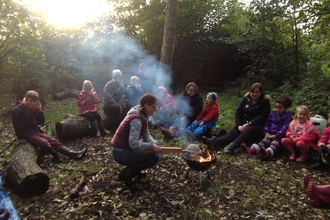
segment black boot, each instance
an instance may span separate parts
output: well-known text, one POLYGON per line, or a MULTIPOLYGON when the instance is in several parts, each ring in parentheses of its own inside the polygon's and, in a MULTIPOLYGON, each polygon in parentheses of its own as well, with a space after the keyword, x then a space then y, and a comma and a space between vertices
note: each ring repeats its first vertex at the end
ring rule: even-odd
POLYGON ((210 138, 208 138, 205 136, 202 137, 203 143, 207 145, 209 149, 214 150, 219 150, 221 149, 217 148, 215 142, 214 144, 216 137, 217 136, 213 136, 210 138))
POLYGON ((228 154, 233 154, 235 149, 239 148, 238 147, 238 145, 234 142, 231 143, 224 148, 224 152, 228 154))
POLYGON ((87 148, 82 149, 84 150, 79 151, 75 151, 65 146, 64 145, 60 151, 59 149, 59 152, 67 156, 68 156, 73 159, 81 159, 85 154, 87 150, 87 148))
POLYGON ((134 172, 132 168, 134 167, 130 165, 131 166, 127 166, 122 170, 121 171, 118 176, 121 181, 124 181, 125 185, 129 187, 133 186, 134 184, 133 180, 133 176, 134 172))
POLYGON ((63 159, 54 148, 50 147, 50 151, 49 152, 53 157, 55 161, 60 163, 64 160, 63 159))
POLYGON ((318 162, 312 165, 311 166, 312 169, 316 169, 325 167, 325 165, 322 160, 322 153, 319 153, 319 155, 318 162))
POLYGON ((134 183, 133 178, 138 177, 136 178, 141 178, 145 176, 146 176, 146 174, 143 170, 150 167, 150 166, 148 163, 144 162, 140 162, 140 163, 132 165, 127 166, 118 174, 119 179, 125 182, 125 185, 130 187, 134 185, 134 183))

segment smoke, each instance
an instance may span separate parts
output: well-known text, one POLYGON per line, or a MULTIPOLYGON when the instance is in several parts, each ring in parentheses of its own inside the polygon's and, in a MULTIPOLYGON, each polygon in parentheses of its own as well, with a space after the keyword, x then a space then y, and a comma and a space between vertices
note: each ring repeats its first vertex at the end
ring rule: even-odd
POLYGON ((151 77, 157 77, 157 82, 155 86, 156 88, 161 85, 165 86, 171 92, 172 74, 169 68, 159 70, 159 60, 142 47, 140 43, 135 39, 126 35, 121 31, 115 31, 113 27, 109 30, 107 30, 107 34, 93 34, 90 36, 80 44, 79 53, 79 62, 83 72, 83 75, 81 81, 87 79, 91 80, 95 88, 102 87, 98 90, 102 90, 106 82, 112 78, 112 70, 116 69, 120 69, 123 74, 123 83, 128 86, 131 76, 138 74, 139 65, 142 63, 146 64, 151 77))

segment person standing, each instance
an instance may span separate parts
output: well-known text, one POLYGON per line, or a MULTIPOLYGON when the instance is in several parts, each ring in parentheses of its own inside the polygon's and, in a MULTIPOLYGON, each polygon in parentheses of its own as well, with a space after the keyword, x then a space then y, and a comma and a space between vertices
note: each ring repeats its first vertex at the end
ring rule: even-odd
POLYGON ((140 84, 139 83, 139 77, 135 76, 132 76, 130 79, 130 85, 128 85, 125 91, 124 96, 123 94, 126 104, 126 108, 129 109, 137 105, 139 102, 144 93, 140 84))
POLYGON ((161 151, 158 141, 154 140, 149 131, 148 124, 148 118, 153 115, 156 109, 158 102, 157 98, 153 95, 148 93, 143 95, 138 105, 130 109, 126 116, 120 125, 111 141, 113 158, 118 163, 126 166, 118 175, 120 180, 124 181, 125 185, 130 186, 134 185, 133 178, 142 175, 141 171, 154 166, 160 161, 161 154, 160 156, 161 151), (140 150, 146 150, 151 152, 140 152, 140 150))
POLYGON ((149 93, 153 94, 155 91, 157 79, 157 73, 152 73, 149 68, 148 70, 148 65, 145 63, 141 63, 139 66, 138 72, 137 75, 139 77, 141 86, 144 93, 149 93))
POLYGON ((122 84, 123 78, 122 73, 119 69, 115 69, 112 73, 112 80, 108 81, 105 86, 103 91, 104 93, 104 98, 103 109, 104 111, 110 119, 111 128, 110 129, 112 133, 114 133, 125 116, 126 112, 127 112, 126 107, 123 103, 124 103, 124 99, 123 96, 125 91, 125 87, 123 83, 122 84))
POLYGON ((106 129, 105 128, 102 120, 101 117, 98 112, 96 106, 100 101, 96 92, 92 84, 89 80, 85 80, 83 84, 82 90, 78 94, 78 105, 80 108, 80 114, 86 117, 88 121, 89 121, 96 132, 96 137, 100 137, 101 135, 100 131, 106 134, 110 134, 110 132, 106 129))
POLYGON ((223 147, 225 147, 223 152, 231 154, 244 143, 251 145, 252 143, 261 141, 264 136, 263 131, 264 126, 267 120, 269 114, 271 110, 270 103, 270 96, 265 94, 261 83, 254 83, 251 87, 249 92, 245 94, 238 106, 235 112, 235 124, 232 130, 228 133, 222 136, 217 138, 214 136, 210 138, 203 136, 203 142, 208 145, 209 148, 213 150, 219 150, 223 147))
POLYGON ((24 99, 19 103, 12 108, 11 112, 12 116, 12 120, 15 132, 19 140, 24 140, 33 145, 39 147, 41 151, 41 155, 48 153, 52 155, 57 162, 62 162, 63 158, 57 153, 59 152, 68 156, 73 159, 81 159, 85 154, 87 150, 86 148, 80 151, 75 151, 65 146, 56 139, 49 136, 39 129, 39 125, 44 125, 45 121, 45 117, 39 100, 39 96, 36 91, 30 90, 26 94, 24 99))

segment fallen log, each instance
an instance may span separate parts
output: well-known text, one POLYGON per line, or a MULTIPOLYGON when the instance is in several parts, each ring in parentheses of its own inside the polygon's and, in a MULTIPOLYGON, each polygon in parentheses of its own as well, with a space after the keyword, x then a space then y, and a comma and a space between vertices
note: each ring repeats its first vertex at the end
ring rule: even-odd
POLYGON ((55 94, 52 94, 52 98, 55 100, 62 100, 68 98, 77 98, 78 96, 78 92, 80 92, 76 89, 67 89, 63 91, 55 94))
MULTIPOLYGON (((56 133, 59 139, 64 140, 68 140, 83 136, 90 135, 94 135, 95 131, 89 123, 86 117, 85 117, 81 115, 75 115, 67 114, 62 121, 56 123, 55 125, 56 133)), ((110 127, 110 121, 108 117, 100 111, 100 115, 103 121, 104 125, 107 129, 110 127)))
POLYGON ((4 166, 7 173, 7 177, 9 184, 13 186, 20 194, 28 196, 32 196, 42 194, 48 190, 49 186, 49 178, 47 174, 41 169, 37 163, 38 158, 40 153, 37 147, 34 146, 27 142, 20 142, 15 147, 11 153, 9 159, 5 162, 4 166))

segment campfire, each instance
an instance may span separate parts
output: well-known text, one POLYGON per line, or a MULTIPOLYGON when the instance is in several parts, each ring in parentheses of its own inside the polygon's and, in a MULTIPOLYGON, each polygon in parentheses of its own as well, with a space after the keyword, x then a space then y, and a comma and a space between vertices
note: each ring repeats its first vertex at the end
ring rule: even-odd
POLYGON ((196 161, 201 162, 208 162, 212 161, 212 157, 209 150, 207 150, 205 151, 206 157, 204 157, 201 155, 195 159, 196 161))
MULTIPOLYGON (((199 172, 200 187, 202 184, 202 175, 203 171, 207 171, 208 177, 210 177, 208 171, 212 164, 214 164, 216 160, 216 157, 212 155, 210 151, 208 149, 203 152, 201 150, 198 145, 194 144, 191 144, 187 146, 187 147, 183 152, 183 157, 185 160, 187 164, 191 169, 199 172)), ((185 176, 188 176, 189 172, 188 174, 185 176)))

